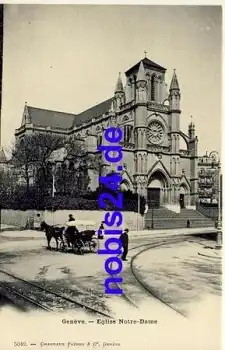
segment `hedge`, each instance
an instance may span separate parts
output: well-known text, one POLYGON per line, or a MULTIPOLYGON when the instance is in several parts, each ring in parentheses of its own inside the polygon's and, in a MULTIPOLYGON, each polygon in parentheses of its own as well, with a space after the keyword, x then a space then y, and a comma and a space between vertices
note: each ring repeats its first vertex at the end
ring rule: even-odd
MULTIPOLYGON (((3 209, 26 210, 30 209, 43 210, 61 210, 65 209, 70 210, 104 210, 99 207, 98 200, 99 195, 101 191, 97 191, 92 193, 90 193, 81 198, 77 197, 67 196, 56 196, 53 198, 49 196, 44 196, 39 198, 33 194, 24 194, 16 195, 9 197, 1 198, 1 202, 0 204, 3 209)), ((123 192, 123 207, 122 211, 131 211, 138 212, 138 204, 137 195, 123 192)), ((121 211, 121 209, 116 208, 110 201, 106 200, 106 210, 117 210, 121 211)), ((145 206, 145 201, 143 197, 140 197, 140 211, 143 215, 145 206)), ((118 197, 114 193, 115 198, 118 197)))

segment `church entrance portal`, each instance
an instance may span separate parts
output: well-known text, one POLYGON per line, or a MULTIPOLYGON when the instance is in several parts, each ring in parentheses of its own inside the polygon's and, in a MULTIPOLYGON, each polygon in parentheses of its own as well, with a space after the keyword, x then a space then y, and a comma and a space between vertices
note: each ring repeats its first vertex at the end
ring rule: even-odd
POLYGON ((159 207, 160 205, 160 188, 148 188, 147 198, 148 202, 148 206, 151 207, 159 207))
POLYGON ((180 207, 181 209, 185 208, 184 198, 184 194, 180 194, 180 207))
POLYGON ((167 189, 168 191, 168 185, 167 180, 165 176, 161 171, 157 170, 150 176, 147 192, 147 196, 148 206, 151 207, 159 207, 164 204, 167 203, 168 199, 168 194, 167 189))

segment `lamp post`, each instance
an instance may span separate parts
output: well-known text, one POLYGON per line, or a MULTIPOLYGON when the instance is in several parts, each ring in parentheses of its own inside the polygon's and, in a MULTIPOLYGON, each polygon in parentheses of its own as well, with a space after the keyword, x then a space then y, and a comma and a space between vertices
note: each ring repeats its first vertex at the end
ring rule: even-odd
POLYGON ((137 216, 137 231, 139 231, 139 221, 140 207, 140 194, 138 189, 137 188, 137 193, 138 199, 137 197, 138 201, 138 205, 137 216))
POLYGON ((154 205, 152 202, 152 216, 151 225, 151 229, 154 229, 154 205))
POLYGON ((221 249, 222 247, 222 229, 221 206, 222 202, 221 204, 221 166, 220 161, 219 159, 218 168, 218 215, 217 232, 217 240, 216 249, 221 249))
POLYGON ((54 227, 54 209, 53 211, 54 203, 53 204, 54 199, 56 190, 55 185, 55 175, 56 167, 56 163, 53 161, 51 164, 52 179, 52 183, 51 185, 52 189, 51 189, 52 205, 52 223, 54 227))

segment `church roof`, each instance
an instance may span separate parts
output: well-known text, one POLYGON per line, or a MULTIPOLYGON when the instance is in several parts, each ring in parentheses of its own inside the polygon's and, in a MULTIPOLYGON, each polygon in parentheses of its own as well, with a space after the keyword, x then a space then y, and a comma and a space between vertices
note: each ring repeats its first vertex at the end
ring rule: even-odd
POLYGON ((6 159, 5 153, 3 147, 1 147, 0 150, 0 163, 6 163, 7 161, 7 157, 6 159))
POLYGON ((96 118, 100 117, 104 113, 109 112, 113 98, 111 98, 86 110, 78 114, 74 114, 56 111, 27 106, 28 113, 30 118, 30 122, 36 126, 45 127, 50 126, 54 128, 67 129, 71 128, 72 126, 76 126, 80 125, 85 122, 91 121, 92 118, 96 118))
POLYGON ((56 128, 67 129, 71 127, 72 126, 75 115, 75 114, 66 113, 64 112, 55 111, 44 109, 28 106, 27 107, 31 123, 37 126, 44 127, 52 126, 52 127, 56 128))
POLYGON ((74 124, 72 124, 77 126, 80 125, 84 122, 92 121, 91 120, 92 118, 96 118, 100 117, 103 113, 105 113, 109 112, 114 97, 111 98, 86 110, 76 115, 74 119, 74 124))
POLYGON ((143 64, 144 68, 151 68, 155 69, 154 68, 158 70, 163 71, 165 72, 166 70, 165 68, 154 62, 145 57, 145 58, 140 61, 132 67, 125 72, 126 75, 128 75, 132 73, 139 68, 141 61, 143 64))

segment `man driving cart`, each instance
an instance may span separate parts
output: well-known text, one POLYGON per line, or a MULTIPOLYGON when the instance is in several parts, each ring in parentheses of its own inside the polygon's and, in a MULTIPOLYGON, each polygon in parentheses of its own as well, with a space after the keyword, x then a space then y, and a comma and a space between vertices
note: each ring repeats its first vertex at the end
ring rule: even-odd
POLYGON ((73 217, 71 213, 69 216, 69 220, 66 224, 67 228, 66 226, 64 233, 65 237, 68 247, 70 247, 70 244, 74 245, 74 244, 78 237, 79 233, 77 229, 76 224, 74 217, 73 217))

